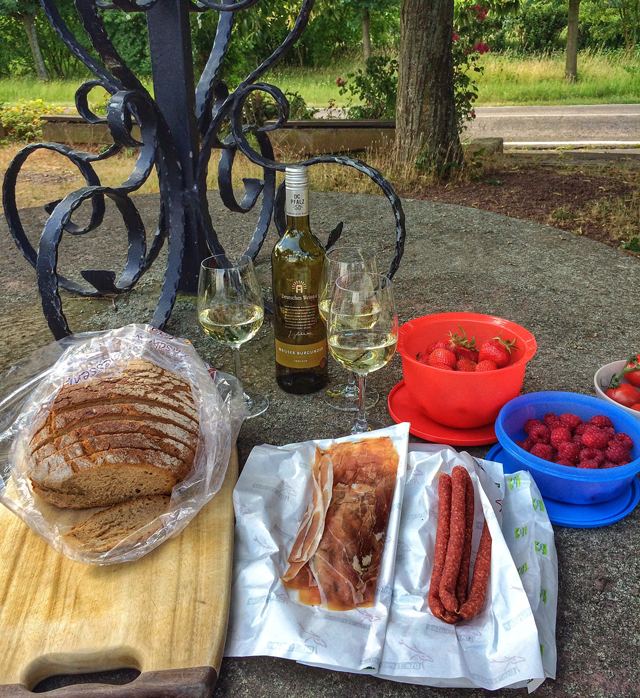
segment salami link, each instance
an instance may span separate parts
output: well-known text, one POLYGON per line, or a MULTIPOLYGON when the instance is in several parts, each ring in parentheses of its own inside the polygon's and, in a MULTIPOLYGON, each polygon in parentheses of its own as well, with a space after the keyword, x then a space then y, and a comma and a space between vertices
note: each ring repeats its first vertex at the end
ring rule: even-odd
POLYGON ((486 520, 485 521, 475 562, 470 590, 468 598, 464 605, 459 610, 459 615, 466 620, 469 620, 477 615, 481 610, 483 606, 485 598, 487 586, 491 568, 491 556, 492 540, 486 520))
POLYGON ((474 509, 475 499, 473 483, 470 476, 465 469, 466 477, 466 498, 465 505, 466 509, 465 518, 465 539, 462 554, 461 562, 456 587, 456 595, 459 609, 466 602, 468 594, 470 563, 474 518, 474 509))
POLYGON ((453 612, 458 611, 458 601, 456 595, 456 587, 462 556, 465 539, 466 521, 466 478, 468 474, 465 468, 461 466, 455 466, 451 475, 452 484, 450 532, 445 561, 439 588, 440 600, 446 610, 453 612))
POLYGON ((450 475, 442 473, 439 478, 438 489, 439 502, 438 509, 438 521, 435 544, 433 569, 428 596, 429 607, 436 618, 444 617, 445 609, 440 600, 439 593, 439 588, 446 555, 449 537, 452 488, 452 480, 450 475))

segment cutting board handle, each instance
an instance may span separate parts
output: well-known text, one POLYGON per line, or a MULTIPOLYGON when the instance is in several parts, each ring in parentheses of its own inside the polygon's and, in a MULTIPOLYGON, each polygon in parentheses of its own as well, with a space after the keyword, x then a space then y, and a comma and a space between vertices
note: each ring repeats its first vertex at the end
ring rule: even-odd
MULTIPOLYGON (((212 667, 196 667, 198 668, 179 669, 141 673, 134 681, 124 685, 119 685, 90 683, 74 684, 49 691, 45 695, 55 698, 173 698, 208 698, 212 695, 217 679, 217 671, 212 667)), ((33 698, 34 694, 21 684, 0 685, 0 698, 33 698)))

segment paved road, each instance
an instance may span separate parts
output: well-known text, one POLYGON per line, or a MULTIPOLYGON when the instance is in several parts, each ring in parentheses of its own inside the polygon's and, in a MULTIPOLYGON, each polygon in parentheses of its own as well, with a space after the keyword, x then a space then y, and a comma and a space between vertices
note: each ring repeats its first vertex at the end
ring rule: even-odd
POLYGON ((476 118, 470 125, 466 134, 472 138, 485 137, 504 137, 505 147, 512 146, 528 147, 541 143, 556 147, 565 145, 624 146, 640 146, 640 104, 624 105, 594 105, 527 107, 480 107, 476 109, 476 118))

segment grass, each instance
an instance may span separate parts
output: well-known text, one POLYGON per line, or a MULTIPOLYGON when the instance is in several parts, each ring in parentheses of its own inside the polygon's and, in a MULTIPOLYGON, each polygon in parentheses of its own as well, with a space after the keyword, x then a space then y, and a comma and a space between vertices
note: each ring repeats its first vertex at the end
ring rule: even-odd
MULTIPOLYGON (((640 102, 640 58, 625 58, 623 52, 606 54, 601 52, 584 51, 579 54, 578 62, 579 80, 571 85, 564 81, 564 53, 545 56, 519 56, 509 52, 502 54, 485 54, 480 60, 486 71, 478 76, 479 96, 477 106, 632 103, 640 102)), ((277 67, 262 79, 279 87, 284 91, 299 92, 312 108, 326 107, 332 99, 336 107, 346 106, 346 96, 341 96, 335 80, 339 77, 345 78, 360 66, 360 61, 356 58, 339 63, 331 68, 277 67)), ((46 102, 73 107, 75 91, 83 79, 42 83, 34 79, 0 79, 0 102, 14 102, 20 99, 42 99, 46 102)), ((102 97, 98 88, 91 95, 96 102, 102 97)))

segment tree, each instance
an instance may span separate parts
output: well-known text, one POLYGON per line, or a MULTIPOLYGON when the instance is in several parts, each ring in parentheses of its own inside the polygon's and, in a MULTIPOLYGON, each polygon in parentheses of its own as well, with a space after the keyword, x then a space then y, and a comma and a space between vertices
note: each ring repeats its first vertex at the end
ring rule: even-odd
POLYGON ((452 43, 453 33, 454 0, 403 0, 401 11, 401 39, 399 61, 399 74, 394 155, 397 163, 403 166, 414 166, 418 157, 426 151, 426 160, 440 172, 446 172, 445 166, 449 163, 460 164, 464 158, 457 126, 454 88, 452 43))
POLYGON ((32 55, 34 60, 36 72, 39 80, 46 81, 48 78, 47 72, 39 45, 35 24, 35 17, 38 6, 34 0, 0 0, 0 15, 15 17, 21 20, 24 25, 32 55))
POLYGON ((579 31, 579 12, 580 0, 569 0, 568 23, 566 54, 565 79, 570 82, 574 82, 578 79, 577 64, 578 45, 579 31))
POLYGON ((398 0, 343 0, 344 4, 350 6, 360 13, 361 21, 363 45, 363 58, 366 68, 366 62, 372 55, 371 30, 371 11, 382 11, 398 5, 398 0))

